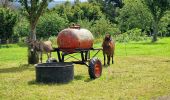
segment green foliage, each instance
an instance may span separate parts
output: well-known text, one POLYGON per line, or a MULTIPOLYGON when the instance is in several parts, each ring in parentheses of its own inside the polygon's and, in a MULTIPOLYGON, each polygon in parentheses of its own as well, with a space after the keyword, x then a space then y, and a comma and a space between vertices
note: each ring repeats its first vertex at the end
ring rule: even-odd
POLYGON ((38 24, 36 30, 37 28, 37 34, 38 38, 46 38, 52 36, 56 36, 58 33, 59 32, 68 26, 68 21, 63 18, 59 17, 60 16, 56 13, 54 12, 50 12, 48 13, 47 13, 40 17, 40 20, 38 24))
POLYGON ((23 17, 21 18, 20 18, 18 22, 15 26, 14 29, 14 34, 18 35, 20 38, 25 37, 29 35, 29 24, 28 20, 24 17, 23 17))
POLYGON ((83 19, 85 20, 78 20, 77 24, 78 23, 81 27, 81 28, 85 28, 91 30, 92 28, 93 23, 94 25, 94 21, 90 21, 87 19, 83 19))
POLYGON ((10 10, 11 9, 0 8, 0 39, 5 39, 6 40, 11 38, 13 34, 13 29, 16 23, 17 19, 17 14, 10 10))
POLYGON ((119 29, 115 26, 117 25, 112 24, 109 20, 104 17, 100 18, 100 19, 95 21, 93 27, 92 25, 92 29, 91 29, 94 34, 95 32, 95 36, 102 36, 106 34, 104 33, 110 33, 111 35, 115 35, 118 31, 119 33, 119 29))
POLYGON ((120 14, 118 18, 117 18, 119 25, 121 31, 124 32, 125 32, 134 28, 144 29, 145 30, 149 30, 149 27, 150 29, 152 23, 152 19, 151 15, 145 5, 144 6, 140 0, 125 0, 124 3, 125 3, 124 7, 120 10, 120 14))
MULTIPOLYGON (((51 36, 56 36, 60 31, 68 26, 68 21, 63 18, 59 17, 57 13, 51 12, 47 12, 47 13, 40 17, 40 19, 37 25, 36 31, 38 32, 36 34, 38 39, 44 38, 43 39, 47 38, 51 36)), ((19 35, 21 38, 26 37, 28 36, 30 32, 29 27, 29 23, 26 19, 25 17, 22 17, 17 24, 14 29, 15 34, 19 35)))
POLYGON ((83 3, 76 3, 75 5, 71 5, 69 2, 65 2, 65 3, 61 5, 56 7, 54 10, 58 12, 60 16, 64 17, 64 18, 69 20, 69 22, 77 22, 79 20, 84 19, 88 19, 89 21, 94 20, 95 20, 99 19, 102 15, 102 13, 99 6, 97 5, 93 5, 95 4, 85 2, 83 3))
POLYGON ((168 0, 144 0, 144 2, 148 8, 150 12, 152 15, 152 17, 154 21, 153 22, 153 26, 152 27, 154 31, 153 33, 153 37, 152 42, 158 41, 157 40, 157 35, 159 30, 157 29, 159 28, 158 25, 161 19, 166 13, 169 9, 170 11, 170 1, 168 0))
POLYGON ((136 41, 145 40, 146 38, 145 32, 144 34, 141 29, 135 28, 130 30, 129 30, 126 32, 117 36, 116 39, 117 41, 122 42, 136 41))
POLYGON ((144 2, 150 11, 151 15, 152 14, 154 21, 158 21, 159 23, 160 20, 165 14, 167 10, 170 10, 170 1, 168 0, 144 0, 144 2))
POLYGON ((164 17, 163 16, 160 22, 159 29, 159 34, 157 35, 162 36, 170 36, 170 10, 169 13, 168 11, 164 17))
POLYGON ((51 0, 30 0, 32 1, 26 0, 19 0, 19 1, 24 8, 27 13, 26 15, 30 25, 30 38, 34 40, 36 40, 36 26, 40 17, 45 9, 47 8, 48 4, 51 0))
POLYGON ((117 23, 115 20, 115 19, 119 14, 119 8, 122 8, 123 6, 124 5, 122 0, 88 0, 89 3, 92 3, 96 5, 100 6, 101 9, 103 14, 113 23, 117 23))
POLYGON ((111 35, 115 35, 120 32, 118 28, 115 24, 112 24, 109 20, 104 17, 103 17, 98 20, 94 21, 90 21, 86 19, 84 20, 78 20, 78 22, 76 23, 81 24, 79 25, 83 28, 85 28, 91 31, 95 37, 101 37, 105 35, 105 33, 110 33, 111 35))

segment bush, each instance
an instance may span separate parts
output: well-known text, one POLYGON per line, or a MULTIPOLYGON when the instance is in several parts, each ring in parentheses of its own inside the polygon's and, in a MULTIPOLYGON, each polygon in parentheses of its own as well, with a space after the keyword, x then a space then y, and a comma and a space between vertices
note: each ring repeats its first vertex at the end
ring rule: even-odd
POLYGON ((85 20, 78 20, 78 22, 77 22, 81 27, 82 28, 83 28, 87 29, 91 31, 92 26, 94 22, 95 21, 90 21, 87 19, 83 19, 85 20))
POLYGON ((58 14, 53 12, 53 14, 51 11, 50 13, 46 13, 44 16, 40 17, 40 20, 37 26, 37 38, 46 38, 52 36, 57 36, 58 32, 59 32, 63 29, 68 26, 68 21, 63 18, 59 17, 58 14))
POLYGON ((24 18, 21 18, 14 28, 14 34, 17 35, 22 38, 28 36, 29 34, 29 23, 26 18, 22 17, 24 18))
POLYGON ((111 35, 115 35, 118 31, 119 33, 119 29, 115 26, 117 25, 113 25, 109 20, 104 17, 100 18, 100 19, 95 21, 95 23, 92 27, 91 30, 95 35, 97 37, 105 35, 105 33, 110 33, 111 35))
POLYGON ((135 28, 130 30, 129 30, 126 32, 117 36, 116 39, 117 41, 122 42, 135 41, 145 40, 146 38, 146 37, 145 33, 142 33, 142 30, 137 28, 135 28))
POLYGON ((0 39, 1 39, 6 42, 6 40, 12 38, 13 33, 13 29, 16 23, 17 19, 17 14, 12 11, 9 9, 0 8, 0 39))
POLYGON ((58 14, 64 18, 69 20, 69 22, 76 22, 74 23, 78 22, 79 19, 87 19, 91 21, 92 20, 98 20, 103 15, 101 10, 100 7, 101 6, 95 5, 91 3, 86 2, 80 3, 77 2, 77 3, 73 5, 69 2, 68 1, 66 2, 65 3, 58 6, 58 4, 54 9, 58 14))
POLYGON ((167 13, 161 20, 159 26, 159 34, 157 35, 162 36, 170 36, 170 11, 168 12, 167 13))

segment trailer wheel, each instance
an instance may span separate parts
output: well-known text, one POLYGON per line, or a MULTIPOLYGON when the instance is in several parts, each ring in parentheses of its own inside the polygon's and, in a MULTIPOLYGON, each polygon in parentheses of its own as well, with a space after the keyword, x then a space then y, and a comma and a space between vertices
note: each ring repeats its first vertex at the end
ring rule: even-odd
POLYGON ((92 58, 89 63, 89 74, 91 79, 95 79, 101 76, 102 72, 102 64, 100 60, 99 59, 95 57, 96 58, 92 58))

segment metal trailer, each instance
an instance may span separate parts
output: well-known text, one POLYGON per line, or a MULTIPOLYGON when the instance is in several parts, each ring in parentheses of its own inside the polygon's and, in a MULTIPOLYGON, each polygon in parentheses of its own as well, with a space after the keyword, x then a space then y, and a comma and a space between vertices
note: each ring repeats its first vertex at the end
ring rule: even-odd
POLYGON ((65 51, 69 51, 69 49, 65 50, 58 48, 53 48, 55 49, 51 52, 56 52, 58 57, 58 62, 62 62, 63 63, 67 60, 71 58, 75 59, 77 61, 68 61, 73 63, 75 64, 79 64, 86 65, 88 68, 89 75, 91 79, 95 79, 101 76, 102 72, 102 64, 100 60, 96 57, 95 56, 103 49, 101 48, 96 48, 84 49, 78 48, 73 51, 75 52, 63 52, 65 51), (78 53, 79 54, 81 55, 81 59, 79 59, 75 57, 78 53), (96 51, 94 55, 90 56, 91 52, 90 54, 91 51, 96 51), (71 55, 71 54, 75 54, 76 55, 71 55), (68 56, 67 58, 64 56, 68 56))

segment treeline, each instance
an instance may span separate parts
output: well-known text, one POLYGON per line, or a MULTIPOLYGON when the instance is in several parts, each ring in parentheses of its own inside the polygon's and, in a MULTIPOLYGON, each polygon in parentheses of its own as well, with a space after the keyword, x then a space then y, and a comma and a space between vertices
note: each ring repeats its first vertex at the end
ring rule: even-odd
MULTIPOLYGON (((150 11, 145 3, 142 2, 145 0, 124 0, 122 3, 122 0, 88 0, 88 2, 80 2, 79 0, 75 0, 74 4, 67 1, 63 4, 57 5, 53 8, 45 10, 39 20, 36 29, 37 39, 46 39, 53 36, 57 36, 58 32, 69 26, 74 23, 76 24, 80 24, 82 28, 87 28, 92 32, 95 37, 102 37, 105 33, 109 33, 117 39, 117 41, 134 40, 140 40, 144 39, 149 36, 152 36, 154 29, 153 24, 154 20, 150 11)), ((13 10, 6 8, 1 7, 0 10, 0 42, 8 40, 15 42, 20 40, 24 40, 30 33, 29 25, 29 21, 27 20, 26 13, 25 9, 21 9, 13 10)), ((158 24, 158 36, 170 36, 170 11, 166 11, 166 13, 160 20, 158 24)))

